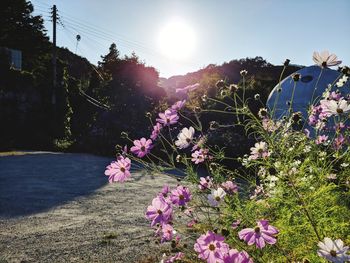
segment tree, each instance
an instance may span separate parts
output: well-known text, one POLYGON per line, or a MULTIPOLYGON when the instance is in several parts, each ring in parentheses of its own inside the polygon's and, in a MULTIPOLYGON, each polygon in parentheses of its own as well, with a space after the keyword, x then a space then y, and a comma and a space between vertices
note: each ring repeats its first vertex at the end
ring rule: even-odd
POLYGON ((0 47, 5 47, 14 49, 18 49, 22 51, 23 69, 28 70, 44 63, 43 58, 46 54, 46 59, 50 58, 47 56, 50 46, 43 23, 43 20, 41 16, 32 16, 33 6, 31 3, 24 0, 2 0, 0 3, 0 47))
POLYGON ((98 66, 104 71, 108 73, 112 73, 113 68, 115 68, 117 62, 120 60, 119 57, 120 54, 117 48, 115 43, 112 43, 110 47, 109 48, 109 52, 107 55, 103 56, 101 56, 102 60, 101 62, 98 62, 98 66))

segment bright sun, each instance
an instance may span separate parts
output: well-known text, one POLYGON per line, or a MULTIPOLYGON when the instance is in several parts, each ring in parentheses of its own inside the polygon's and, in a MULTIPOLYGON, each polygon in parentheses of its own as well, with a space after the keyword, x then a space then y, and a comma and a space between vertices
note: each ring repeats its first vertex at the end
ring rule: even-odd
POLYGON ((163 54, 168 57, 174 59, 184 59, 189 57, 193 53, 195 46, 195 35, 192 29, 189 25, 184 22, 180 20, 173 20, 164 26, 161 31, 159 35, 158 44, 163 54))

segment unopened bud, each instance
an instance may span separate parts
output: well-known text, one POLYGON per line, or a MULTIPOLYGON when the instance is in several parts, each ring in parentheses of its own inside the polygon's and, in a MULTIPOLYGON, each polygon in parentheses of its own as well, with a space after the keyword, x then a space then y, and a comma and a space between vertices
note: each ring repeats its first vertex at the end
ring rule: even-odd
POLYGON ((289 65, 290 61, 289 59, 286 59, 284 63, 284 66, 287 67, 289 65))
POLYGON ((215 129, 219 128, 219 123, 218 123, 215 121, 211 121, 210 124, 210 129, 213 130, 217 130, 215 129))
POLYGON ((128 138, 128 133, 127 133, 123 131, 122 133, 121 131, 121 138, 126 139, 124 138, 128 138))
POLYGON ((296 73, 292 75, 293 80, 296 82, 300 80, 301 76, 301 74, 297 73, 296 73))
POLYGON ((222 80, 220 80, 216 82, 216 87, 220 89, 221 88, 225 87, 225 82, 222 80))

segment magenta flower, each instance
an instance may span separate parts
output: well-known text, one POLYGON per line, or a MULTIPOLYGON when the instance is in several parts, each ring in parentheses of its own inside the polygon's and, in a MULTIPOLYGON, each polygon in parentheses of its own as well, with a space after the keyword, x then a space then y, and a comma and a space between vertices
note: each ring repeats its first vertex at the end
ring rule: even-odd
POLYGON ((173 124, 176 124, 179 118, 179 117, 176 111, 172 111, 168 109, 163 113, 159 113, 159 118, 156 119, 157 121, 165 126, 169 126, 173 124))
POLYGON ((227 181, 221 184, 221 185, 223 189, 224 189, 227 194, 230 194, 237 193, 238 189, 237 185, 231 181, 227 181))
POLYGON ((170 187, 168 185, 164 185, 160 193, 165 199, 167 197, 169 192, 170 192, 170 187))
POLYGON ((241 220, 237 219, 239 220, 234 221, 231 226, 232 226, 233 229, 236 229, 239 225, 240 227, 241 220))
POLYGON ((172 209, 171 205, 167 203, 163 196, 158 196, 152 200, 152 205, 148 206, 146 213, 146 218, 150 220, 152 220, 151 225, 152 226, 153 226, 158 223, 161 224, 165 224, 169 222, 171 220, 172 216, 172 209))
POLYGON ((184 253, 180 252, 176 253, 175 255, 168 258, 160 262, 169 263, 173 263, 177 261, 179 261, 184 257, 184 253))
POLYGON ((213 185, 212 179, 208 176, 206 177, 202 177, 201 176, 200 181, 198 186, 200 190, 205 190, 211 188, 213 185))
POLYGON ((229 253, 229 246, 225 243, 224 242, 224 237, 221 236, 214 233, 210 231, 208 231, 205 235, 201 235, 197 240, 197 241, 194 246, 194 250, 199 254, 198 258, 205 260, 209 263, 223 263, 224 261, 224 256, 229 253))
POLYGON ((187 227, 191 228, 196 224, 199 222, 195 219, 193 219, 187 223, 187 227))
POLYGON ((156 140, 158 137, 160 133, 161 128, 162 130, 162 125, 159 123, 155 123, 157 124, 153 126, 153 130, 151 136, 149 137, 153 140, 156 140))
POLYGON ((191 160, 196 164, 197 164, 201 163, 205 161, 205 159, 211 159, 211 156, 209 156, 209 150, 207 149, 199 149, 192 153, 192 158, 191 160))
POLYGON ((187 202, 189 202, 190 201, 192 197, 190 192, 188 188, 180 185, 178 187, 171 192, 171 195, 170 200, 171 200, 173 204, 180 206, 185 206, 187 202))
POLYGON ((177 111, 181 110, 185 104, 186 102, 186 100, 184 100, 180 101, 182 100, 175 102, 171 107, 172 110, 177 111))
POLYGON ((257 226, 253 229, 254 228, 246 228, 242 230, 238 233, 240 239, 243 239, 249 245, 257 244, 256 245, 257 248, 261 249, 266 246, 265 245, 266 243, 271 244, 275 244, 277 241, 275 235, 279 233, 279 231, 274 227, 270 225, 269 224, 267 220, 260 220, 257 222, 257 226))
POLYGON ((239 252, 238 250, 234 249, 230 249, 228 254, 224 257, 224 263, 253 263, 253 260, 251 259, 246 251, 243 251, 239 252))
POLYGON ((141 138, 140 140, 134 140, 134 146, 131 147, 130 151, 135 154, 140 158, 141 158, 148 154, 149 153, 151 148, 152 148, 152 140, 150 139, 146 140, 145 138, 141 138))
POLYGON ((338 137, 334 139, 333 146, 334 149, 336 150, 340 150, 346 141, 345 137, 341 134, 340 133, 338 137))
POLYGON ((111 164, 106 167, 105 174, 107 176, 109 176, 109 181, 110 183, 115 182, 123 182, 128 178, 131 176, 130 171, 131 165, 131 161, 129 158, 125 158, 122 156, 118 156, 117 161, 113 161, 111 164))
POLYGON ((324 135, 319 135, 315 141, 315 142, 317 145, 321 144, 325 144, 327 142, 328 138, 328 136, 324 135))
POLYGON ((161 239, 161 243, 168 241, 170 241, 172 240, 174 235, 176 232, 172 226, 173 225, 167 224, 163 224, 161 227, 162 235, 161 239))

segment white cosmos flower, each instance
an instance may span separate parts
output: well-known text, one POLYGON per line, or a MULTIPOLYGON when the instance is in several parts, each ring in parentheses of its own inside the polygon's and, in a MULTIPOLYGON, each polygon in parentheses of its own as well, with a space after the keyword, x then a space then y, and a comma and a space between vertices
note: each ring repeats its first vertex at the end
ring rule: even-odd
POLYGON ((327 237, 325 237, 323 241, 318 243, 318 247, 320 248, 317 252, 318 255, 330 261, 331 262, 339 263, 343 263, 350 260, 350 255, 346 254, 349 249, 349 247, 344 245, 342 240, 338 239, 334 241, 327 237))
POLYGON ((340 78, 336 84, 337 87, 343 87, 344 85, 347 81, 348 80, 348 76, 344 75, 343 74, 342 78, 340 78))
POLYGON ((321 100, 321 104, 324 112, 328 114, 329 116, 334 115, 338 115, 349 112, 350 110, 350 105, 345 99, 341 98, 339 101, 333 100, 321 100))
POLYGON ((340 65, 342 61, 338 61, 337 59, 338 59, 336 55, 334 54, 329 54, 329 51, 323 51, 321 52, 314 52, 313 55, 313 61, 318 65, 322 67, 327 67, 340 65))
POLYGON ((209 202, 211 206, 213 206, 217 207, 224 198, 226 195, 226 193, 223 188, 220 187, 216 190, 212 189, 211 194, 208 195, 208 202, 209 202))
POLYGON ((180 149, 184 149, 188 147, 191 143, 192 142, 195 131, 193 127, 189 127, 191 128, 183 128, 180 133, 179 133, 177 137, 178 139, 179 140, 175 141, 175 145, 180 149))

